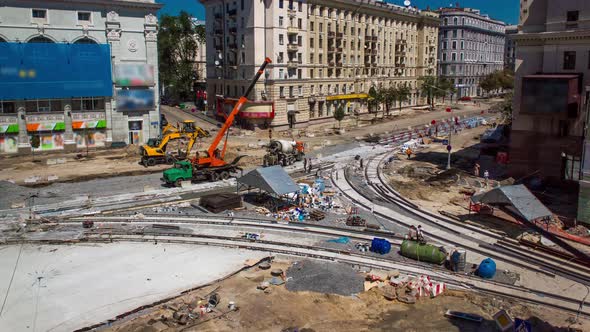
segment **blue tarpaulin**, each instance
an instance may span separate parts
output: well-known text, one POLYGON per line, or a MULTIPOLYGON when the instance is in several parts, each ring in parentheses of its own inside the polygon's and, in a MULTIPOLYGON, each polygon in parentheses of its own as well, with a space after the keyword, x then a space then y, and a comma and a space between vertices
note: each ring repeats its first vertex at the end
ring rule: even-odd
POLYGON ((112 85, 110 48, 108 44, 73 44, 51 43, 21 43, 5 42, 0 44, 0 99, 7 100, 64 98, 98 96, 113 96, 112 85))

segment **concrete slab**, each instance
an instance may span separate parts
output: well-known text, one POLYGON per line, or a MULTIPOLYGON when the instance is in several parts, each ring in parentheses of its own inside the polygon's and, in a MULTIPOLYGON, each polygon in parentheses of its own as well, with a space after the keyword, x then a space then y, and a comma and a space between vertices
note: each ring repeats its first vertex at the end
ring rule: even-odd
POLYGON ((3 310, 0 314, 0 331, 71 331, 100 322, 138 307, 178 293, 183 290, 203 284, 226 275, 243 267, 246 260, 263 258, 264 253, 225 248, 175 244, 115 243, 114 244, 57 246, 47 245, 24 245, 15 271, 15 264, 19 255, 20 246, 0 246, 0 301, 4 300, 14 271, 14 276, 3 310))

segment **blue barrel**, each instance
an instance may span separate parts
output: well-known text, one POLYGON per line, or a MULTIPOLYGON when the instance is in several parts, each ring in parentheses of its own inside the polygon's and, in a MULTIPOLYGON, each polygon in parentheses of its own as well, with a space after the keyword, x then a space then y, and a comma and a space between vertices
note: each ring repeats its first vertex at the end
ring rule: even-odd
POLYGON ((488 279, 489 279, 493 278, 496 272, 496 264, 492 259, 488 258, 487 258, 482 261, 477 270, 477 275, 478 275, 483 278, 488 279))
POLYGON ((377 253, 382 254, 386 254, 390 252, 391 250, 391 244, 386 239, 378 238, 374 238, 372 241, 370 250, 377 253))

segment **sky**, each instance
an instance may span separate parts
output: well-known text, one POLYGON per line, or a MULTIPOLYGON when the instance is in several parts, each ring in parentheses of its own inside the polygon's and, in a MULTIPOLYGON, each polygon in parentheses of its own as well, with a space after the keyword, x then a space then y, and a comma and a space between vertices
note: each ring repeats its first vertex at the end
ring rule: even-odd
MULTIPOLYGON (((467 7, 479 9, 484 13, 495 19, 501 20, 509 24, 517 24, 519 13, 519 0, 459 0, 460 7, 467 7)), ((183 9, 199 19, 204 19, 205 14, 203 6, 196 0, 156 0, 166 5, 160 10, 160 15, 165 14, 175 15, 183 9)), ((427 5, 434 9, 454 4, 458 1, 446 0, 411 0, 412 6, 416 6, 421 9, 425 9, 427 5)), ((403 0, 388 0, 388 2, 394 3, 399 5, 403 4, 403 0)))

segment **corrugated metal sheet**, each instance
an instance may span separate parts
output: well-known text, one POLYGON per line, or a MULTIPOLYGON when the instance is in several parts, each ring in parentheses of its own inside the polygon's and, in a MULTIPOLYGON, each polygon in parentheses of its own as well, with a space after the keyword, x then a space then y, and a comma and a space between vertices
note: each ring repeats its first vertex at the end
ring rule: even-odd
POLYGON ((240 178, 237 181, 242 184, 261 189, 267 192, 281 196, 290 193, 299 191, 299 187, 281 166, 271 166, 273 167, 259 168, 251 171, 240 178))
POLYGON ((475 203, 482 203, 492 205, 508 204, 514 207, 516 213, 528 221, 533 221, 542 218, 548 217, 552 215, 551 211, 544 206, 542 202, 537 199, 524 185, 514 185, 512 186, 505 186, 493 189, 485 193, 479 195, 475 195, 470 199, 475 203))

